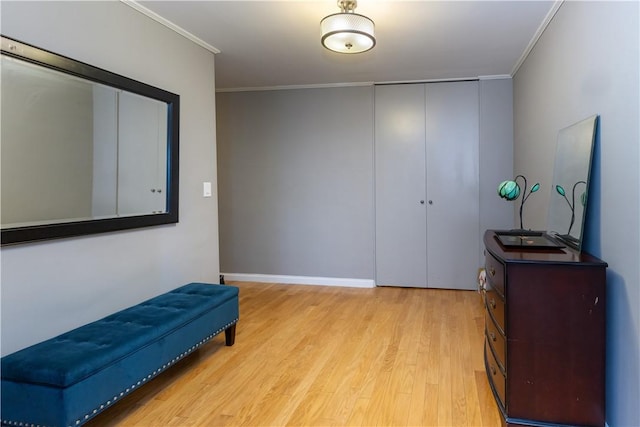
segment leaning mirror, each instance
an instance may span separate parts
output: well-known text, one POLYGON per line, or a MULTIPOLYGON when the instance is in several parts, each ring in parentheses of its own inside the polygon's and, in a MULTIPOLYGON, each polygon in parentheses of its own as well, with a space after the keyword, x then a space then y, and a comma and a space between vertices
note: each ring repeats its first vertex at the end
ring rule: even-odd
POLYGON ((547 228, 549 234, 580 251, 584 235, 584 222, 588 198, 590 174, 598 116, 593 116, 560 130, 558 136, 553 178, 547 220, 547 228))
POLYGON ((0 219, 3 245, 24 242, 112 231, 178 222, 179 96, 157 88, 2 36, 1 91, 1 190, 0 219))

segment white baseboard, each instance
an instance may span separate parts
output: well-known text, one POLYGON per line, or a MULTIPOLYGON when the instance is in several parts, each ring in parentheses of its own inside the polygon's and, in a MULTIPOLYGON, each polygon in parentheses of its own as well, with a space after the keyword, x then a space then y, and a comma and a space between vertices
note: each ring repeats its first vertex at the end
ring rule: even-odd
POLYGON ((371 288, 375 287, 374 280, 325 277, 296 276, 276 275, 253 274, 231 273, 219 273, 225 276, 225 280, 236 281, 245 281, 256 282, 289 284, 312 285, 336 286, 343 287, 371 288))

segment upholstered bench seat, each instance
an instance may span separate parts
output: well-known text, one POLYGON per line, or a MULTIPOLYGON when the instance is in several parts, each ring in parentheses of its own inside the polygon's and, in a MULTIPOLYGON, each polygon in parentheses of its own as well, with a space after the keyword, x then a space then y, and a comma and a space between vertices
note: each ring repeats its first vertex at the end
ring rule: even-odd
POLYGON ((1 405, 2 423, 8 425, 53 425, 57 426, 80 425, 140 386, 224 330, 227 345, 232 345, 235 337, 235 325, 238 319, 238 287, 192 283, 53 338, 4 357, 1 362, 2 387, 1 405))

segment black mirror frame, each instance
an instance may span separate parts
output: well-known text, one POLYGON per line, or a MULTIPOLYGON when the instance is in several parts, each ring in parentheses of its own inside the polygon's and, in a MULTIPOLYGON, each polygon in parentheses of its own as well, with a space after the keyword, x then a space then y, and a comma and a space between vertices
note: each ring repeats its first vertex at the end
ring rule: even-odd
POLYGON ((60 55, 2 36, 1 54, 88 80, 165 102, 168 108, 167 151, 167 185, 166 200, 167 212, 158 214, 140 215, 56 223, 10 228, 1 230, 1 245, 5 245, 101 233, 174 223, 178 223, 179 197, 179 121, 180 99, 178 95, 64 56, 60 55))

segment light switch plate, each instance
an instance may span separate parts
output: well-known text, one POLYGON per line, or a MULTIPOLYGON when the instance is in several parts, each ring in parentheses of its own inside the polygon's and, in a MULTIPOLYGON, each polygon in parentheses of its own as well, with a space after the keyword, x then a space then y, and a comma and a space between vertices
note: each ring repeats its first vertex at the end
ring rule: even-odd
POLYGON ((212 195, 212 189, 211 182, 203 182, 203 197, 211 197, 212 195))

